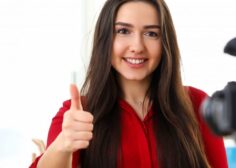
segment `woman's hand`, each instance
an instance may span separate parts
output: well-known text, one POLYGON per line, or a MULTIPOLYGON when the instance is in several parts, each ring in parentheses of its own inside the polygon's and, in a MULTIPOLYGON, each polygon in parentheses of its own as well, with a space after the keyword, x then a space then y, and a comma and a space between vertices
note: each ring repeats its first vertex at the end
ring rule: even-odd
POLYGON ((78 150, 81 149, 87 148, 89 145, 90 140, 92 139, 93 133, 92 134, 93 128, 93 117, 91 113, 89 112, 84 111, 82 106, 81 99, 79 92, 76 86, 77 85, 71 84, 70 88, 71 98, 71 105, 70 109, 66 112, 65 112, 63 121, 62 126, 62 131, 59 135, 59 150, 63 152, 73 152, 78 150))

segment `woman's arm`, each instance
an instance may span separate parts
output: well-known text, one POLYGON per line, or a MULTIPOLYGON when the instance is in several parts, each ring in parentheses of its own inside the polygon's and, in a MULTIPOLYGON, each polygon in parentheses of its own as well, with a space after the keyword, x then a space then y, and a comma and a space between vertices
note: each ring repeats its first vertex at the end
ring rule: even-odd
POLYGON ((69 100, 64 102, 62 107, 59 110, 52 120, 49 130, 47 140, 46 150, 47 149, 41 156, 37 157, 31 165, 30 168, 36 168, 38 167, 39 159, 41 162, 41 158, 44 158, 44 155, 48 155, 48 157, 50 157, 50 153, 54 155, 53 152, 53 151, 56 152, 54 148, 55 148, 54 141, 56 141, 56 139, 61 132, 62 128, 63 117, 65 112, 69 110, 70 106, 70 102, 69 100))
POLYGON ((73 167, 75 167, 79 164, 78 157, 78 150, 88 148, 89 142, 92 138, 93 123, 93 117, 91 113, 84 111, 81 102, 80 98, 79 93, 75 85, 71 85, 71 101, 64 102, 63 106, 57 114, 53 119, 48 135, 47 148, 44 154, 33 163, 30 168, 70 168, 73 163, 73 167))
POLYGON ((37 167, 38 168, 71 168, 72 164, 72 152, 66 152, 61 149, 60 148, 61 144, 63 144, 63 135, 60 133, 53 143, 50 145, 39 160, 37 167))

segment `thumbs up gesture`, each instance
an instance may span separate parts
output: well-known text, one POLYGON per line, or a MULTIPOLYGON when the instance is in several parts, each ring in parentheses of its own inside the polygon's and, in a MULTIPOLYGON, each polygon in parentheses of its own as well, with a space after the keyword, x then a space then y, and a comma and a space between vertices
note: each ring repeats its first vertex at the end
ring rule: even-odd
POLYGON ((77 150, 87 148, 89 145, 90 140, 92 139, 93 133, 92 134, 93 128, 93 117, 91 113, 89 112, 84 111, 82 106, 80 94, 75 84, 71 84, 70 88, 71 98, 71 106, 69 110, 64 113, 64 117, 62 125, 62 132, 60 133, 61 143, 61 151, 68 152, 73 152, 77 150))

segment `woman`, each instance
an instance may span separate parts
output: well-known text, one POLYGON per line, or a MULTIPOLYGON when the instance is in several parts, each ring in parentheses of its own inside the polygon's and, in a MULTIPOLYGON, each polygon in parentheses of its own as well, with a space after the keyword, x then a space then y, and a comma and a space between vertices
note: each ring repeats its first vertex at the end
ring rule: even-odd
POLYGON ((121 167, 128 168, 132 167, 149 168, 155 168, 159 167, 166 168, 226 168, 227 164, 223 140, 211 134, 199 116, 198 111, 200 104, 205 97, 205 93, 192 87, 183 87, 180 72, 180 56, 174 28, 169 10, 163 0, 107 0, 98 19, 95 32, 92 55, 86 79, 82 89, 82 100, 75 85, 71 85, 71 101, 67 101, 54 118, 49 132, 46 152, 33 163, 31 167, 45 168, 74 167, 102 168, 121 167))

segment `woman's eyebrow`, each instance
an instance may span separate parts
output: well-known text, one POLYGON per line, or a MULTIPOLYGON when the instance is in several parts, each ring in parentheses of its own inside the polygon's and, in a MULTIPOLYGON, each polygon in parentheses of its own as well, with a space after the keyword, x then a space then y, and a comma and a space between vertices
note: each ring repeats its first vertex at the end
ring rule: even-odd
POLYGON ((116 22, 115 25, 118 25, 128 27, 135 27, 133 25, 128 23, 122 22, 116 22))
MULTIPOLYGON (((123 22, 117 22, 116 21, 115 26, 118 25, 128 27, 132 27, 130 28, 134 27, 132 24, 123 22)), ((151 29, 155 28, 156 29, 160 29, 160 25, 147 25, 143 26, 144 28, 145 29, 151 29)))
POLYGON ((160 29, 161 28, 160 25, 148 25, 144 26, 144 29, 160 29))

